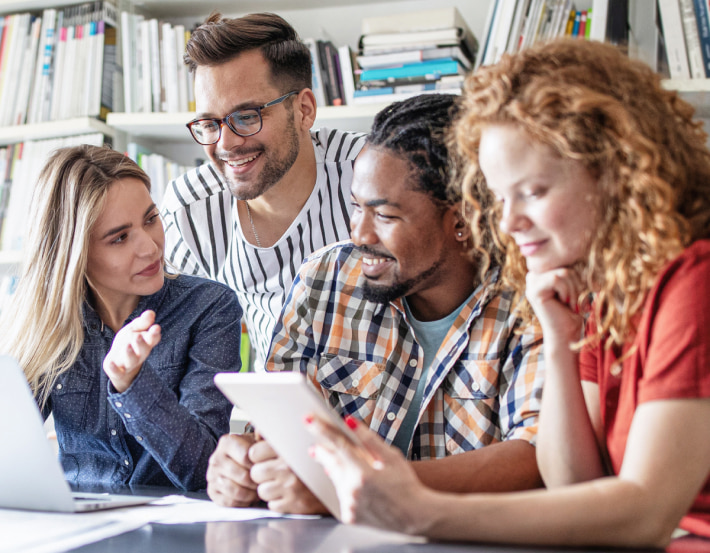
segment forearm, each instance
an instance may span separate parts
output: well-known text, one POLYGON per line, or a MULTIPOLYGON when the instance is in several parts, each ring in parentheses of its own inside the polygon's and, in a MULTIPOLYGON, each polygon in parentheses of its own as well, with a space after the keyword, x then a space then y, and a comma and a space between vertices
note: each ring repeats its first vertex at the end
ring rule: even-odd
POLYGON ((568 346, 556 347, 546 343, 546 378, 539 421, 537 444, 537 461, 546 486, 550 488, 589 480, 603 476, 604 472, 598 445, 589 416, 578 373, 578 355, 570 350, 568 346))
POLYGON ((672 531, 680 517, 668 517, 662 508, 658 508, 658 498, 653 498, 639 485, 613 477, 549 491, 539 490, 513 494, 477 495, 453 495, 426 491, 420 506, 425 505, 415 516, 417 520, 409 531, 439 540, 489 542, 547 546, 586 546, 663 547, 668 543, 672 531))
POLYGON ((490 445, 480 449, 439 459, 412 462, 411 465, 420 481, 429 488, 440 491, 458 493, 514 491, 542 487, 542 481, 536 464, 535 447, 523 440, 516 439, 490 445))
POLYGON ((219 435, 228 429, 230 406, 225 397, 203 398, 203 404, 199 410, 202 416, 194 416, 189 407, 180 403, 176 394, 149 369, 144 368, 134 384, 125 394, 112 395, 112 403, 116 404, 114 398, 120 398, 121 407, 116 409, 123 421, 126 429, 156 461, 173 484, 180 489, 191 490, 205 489, 206 485, 205 476, 209 458, 216 446, 219 435))

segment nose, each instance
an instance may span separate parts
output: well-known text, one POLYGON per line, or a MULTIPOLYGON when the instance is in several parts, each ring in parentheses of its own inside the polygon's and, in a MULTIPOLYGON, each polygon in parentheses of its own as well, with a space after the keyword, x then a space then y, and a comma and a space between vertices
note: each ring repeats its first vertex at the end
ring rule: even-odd
POLYGON ((378 243, 379 241, 372 224, 372 218, 365 213, 354 212, 351 218, 351 238, 354 244, 358 246, 369 245, 378 243))
POLYGON ((246 141, 247 137, 243 137, 233 132, 226 123, 222 122, 221 125, 221 133, 219 141, 217 142, 217 146, 223 150, 228 151, 236 147, 242 146, 246 141))
POLYGON ((526 229, 529 225, 529 221, 525 215, 518 202, 510 200, 504 203, 499 224, 501 231, 508 235, 526 229))
POLYGON ((142 257, 154 257, 157 251, 161 250, 161 245, 157 243, 152 234, 146 231, 142 231, 136 242, 136 246, 137 254, 142 257))

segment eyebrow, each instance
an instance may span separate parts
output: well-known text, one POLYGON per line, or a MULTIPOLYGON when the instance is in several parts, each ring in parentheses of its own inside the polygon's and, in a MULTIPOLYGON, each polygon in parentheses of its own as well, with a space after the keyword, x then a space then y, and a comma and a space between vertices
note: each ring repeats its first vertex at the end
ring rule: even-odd
MULTIPOLYGON (((263 102, 259 103, 255 101, 247 101, 232 107, 227 113, 227 115, 241 110, 248 109, 255 109, 255 108, 263 105, 263 102)), ((211 112, 204 112, 200 113, 197 113, 194 120, 203 119, 223 119, 220 117, 216 116, 211 112)))
MULTIPOLYGON (((109 230, 101 237, 102 240, 112 235, 116 234, 132 227, 132 224, 125 224, 120 226, 119 226, 109 230)), ((151 211, 157 207, 155 203, 152 203, 144 213, 145 218, 151 211)))

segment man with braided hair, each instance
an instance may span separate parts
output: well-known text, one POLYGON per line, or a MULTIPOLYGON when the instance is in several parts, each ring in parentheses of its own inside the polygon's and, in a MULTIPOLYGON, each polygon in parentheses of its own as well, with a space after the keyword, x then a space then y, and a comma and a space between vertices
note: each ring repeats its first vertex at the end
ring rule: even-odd
MULTIPOLYGON (((542 388, 542 337, 538 327, 523 328, 514 312, 513 295, 498 284, 498 261, 503 257, 490 240, 480 251, 473 251, 470 227, 464 218, 462 202, 447 187, 453 163, 448 153, 445 135, 458 106, 455 95, 421 95, 387 107, 377 115, 365 146, 355 163, 352 187, 351 240, 329 245, 311 255, 300 268, 274 332, 266 367, 269 371, 298 370, 305 374, 338 413, 362 420, 388 442, 400 448, 411 461, 421 482, 435 489, 454 492, 495 491, 532 488, 540 485, 534 447, 542 388)), ((296 513, 323 512, 324 508, 264 441, 257 441, 246 451, 235 436, 225 436, 214 453, 207 473, 208 493, 218 504, 244 506, 259 498, 275 510, 296 513)))

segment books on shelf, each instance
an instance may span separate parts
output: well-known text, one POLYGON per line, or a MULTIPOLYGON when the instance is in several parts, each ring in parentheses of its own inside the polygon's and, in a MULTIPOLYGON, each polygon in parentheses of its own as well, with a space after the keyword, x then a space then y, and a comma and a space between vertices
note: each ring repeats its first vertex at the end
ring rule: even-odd
POLYGON ((4 158, 4 162, 0 161, 0 169, 4 168, 3 191, 3 203, 7 206, 3 216, 0 220, 0 250, 9 251, 17 251, 22 250, 28 222, 28 216, 32 194, 41 170, 50 154, 58 148, 82 144, 102 145, 106 142, 104 135, 100 133, 87 134, 44 140, 30 141, 6 147, 4 157, 0 152, 0 160, 4 158))
POLYGON ((194 168, 194 165, 182 165, 162 155, 153 152, 149 149, 135 142, 130 142, 127 146, 126 155, 139 165, 148 175, 151 181, 151 196, 156 205, 161 205, 165 189, 167 183, 194 168))
POLYGON ((193 75, 188 72, 183 62, 185 46, 190 34, 181 23, 174 25, 154 18, 148 19, 141 15, 123 11, 120 17, 122 29, 123 83, 123 91, 126 113, 173 112, 195 111, 194 101, 191 97, 193 86, 193 75))
POLYGON ((460 13, 455 7, 363 19, 360 52, 356 59, 355 77, 354 104, 397 101, 415 94, 443 92, 460 93, 464 75, 472 68, 479 43, 460 13))

